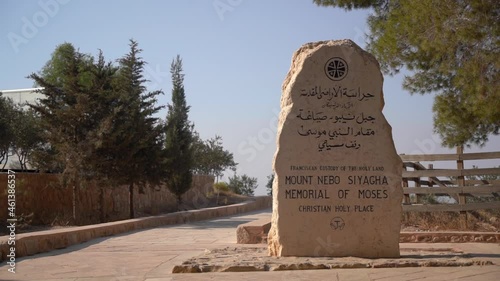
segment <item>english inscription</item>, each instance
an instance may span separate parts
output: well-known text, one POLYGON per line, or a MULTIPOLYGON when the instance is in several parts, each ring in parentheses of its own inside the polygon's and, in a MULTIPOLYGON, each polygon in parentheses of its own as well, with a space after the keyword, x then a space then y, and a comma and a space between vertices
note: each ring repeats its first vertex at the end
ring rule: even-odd
POLYGON ((273 208, 272 225, 268 237, 270 254, 278 256, 349 256, 372 257, 397 257, 399 253, 399 223, 402 195, 400 182, 402 164, 392 141, 391 129, 381 111, 383 107, 382 76, 377 62, 372 56, 362 50, 350 40, 309 43, 294 54, 292 66, 282 86, 281 109, 278 127, 277 150, 273 165, 276 175, 273 187, 273 208), (334 246, 324 247, 325 243, 318 243, 318 237, 334 246), (359 247, 359 241, 363 241, 363 247, 359 247))

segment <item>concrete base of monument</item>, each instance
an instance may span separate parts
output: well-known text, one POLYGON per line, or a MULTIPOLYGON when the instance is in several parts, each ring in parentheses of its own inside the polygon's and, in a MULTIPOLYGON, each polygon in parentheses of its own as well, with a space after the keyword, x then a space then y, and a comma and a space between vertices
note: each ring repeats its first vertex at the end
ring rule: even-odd
POLYGON ((418 247, 401 247, 401 257, 396 259, 373 259, 350 257, 335 258, 331 257, 273 257, 269 256, 267 246, 250 245, 239 245, 236 247, 229 247, 207 251, 203 254, 197 257, 192 258, 173 268, 172 273, 194 273, 217 272, 240 272, 263 271, 300 270, 325 269, 371 268, 431 267, 457 267, 494 265, 493 261, 483 258, 456 248, 418 247))

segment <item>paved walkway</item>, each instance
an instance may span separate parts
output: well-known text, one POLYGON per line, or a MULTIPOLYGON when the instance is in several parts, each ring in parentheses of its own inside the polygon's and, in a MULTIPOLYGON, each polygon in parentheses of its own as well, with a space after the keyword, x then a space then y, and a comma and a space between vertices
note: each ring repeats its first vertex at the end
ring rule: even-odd
MULTIPOLYGON (((93 240, 86 243, 47 253, 18 259, 16 265, 16 274, 9 273, 4 262, 0 268, 0 280, 38 280, 42 281, 57 280, 93 280, 114 281, 137 280, 158 281, 181 280, 278 280, 286 281, 301 280, 378 280, 382 281, 419 280, 431 281, 446 280, 500 281, 500 266, 490 266, 423 268, 374 269, 354 269, 301 271, 225 273, 183 274, 171 274, 172 267, 189 258, 201 254, 206 249, 211 249, 234 245, 236 241, 235 232, 237 225, 269 216, 269 210, 181 225, 161 227, 93 240)), ((402 244, 408 247, 451 247, 461 249, 484 259, 491 260, 500 265, 500 245, 496 244, 472 244, 402 244)))

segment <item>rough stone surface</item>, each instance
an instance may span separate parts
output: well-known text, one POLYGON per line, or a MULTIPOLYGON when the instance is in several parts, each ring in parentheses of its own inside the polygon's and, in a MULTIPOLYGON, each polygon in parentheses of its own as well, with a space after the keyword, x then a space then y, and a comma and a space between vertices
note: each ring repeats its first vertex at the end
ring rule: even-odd
POLYGON ((394 147, 391 128, 382 113, 384 102, 382 90, 383 79, 378 63, 373 56, 363 50, 350 40, 308 43, 294 53, 291 68, 282 86, 281 109, 278 127, 277 150, 274 161, 275 180, 273 184, 273 212, 271 229, 268 236, 269 254, 273 256, 329 256, 333 257, 350 256, 377 258, 386 257, 399 257, 399 240, 402 196, 401 179, 402 162, 394 147))
POLYGON ((238 244, 250 244, 267 243, 267 235, 269 231, 271 223, 267 218, 262 220, 258 220, 239 225, 236 231, 237 241, 238 244))
POLYGON ((481 259, 483 260, 472 259, 468 254, 449 248, 425 249, 410 248, 402 250, 401 258, 395 259, 372 259, 349 257, 336 258, 332 257, 271 257, 267 255, 267 250, 263 247, 226 247, 226 248, 207 251, 203 254, 197 257, 188 260, 179 265, 174 266, 172 273, 193 273, 216 272, 240 272, 263 271, 304 270, 322 269, 357 268, 391 268, 414 267, 458 267, 480 265, 492 265, 492 261, 481 259))

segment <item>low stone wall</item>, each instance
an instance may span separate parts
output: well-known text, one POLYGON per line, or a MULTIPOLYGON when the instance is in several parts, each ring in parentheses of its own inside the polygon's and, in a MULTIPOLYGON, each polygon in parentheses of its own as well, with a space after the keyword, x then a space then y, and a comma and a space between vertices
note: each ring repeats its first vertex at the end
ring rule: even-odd
POLYGON ((261 220, 253 221, 239 225, 236 230, 237 244, 252 244, 267 243, 267 238, 271 225, 271 221, 268 219, 259 219, 261 220))
MULTIPOLYGON (((82 243, 96 238, 109 236, 134 230, 149 228, 167 225, 178 224, 210 219, 216 217, 228 216, 263 209, 270 208, 272 204, 272 198, 267 196, 254 197, 253 200, 237 204, 225 206, 194 210, 173 213, 157 216, 126 220, 100 224, 53 230, 35 232, 16 235, 15 248, 15 254, 16 258, 47 252, 52 250, 65 248, 69 246, 82 243)), ((10 252, 9 237, 3 235, 0 239, 0 261, 6 260, 10 252)))
MULTIPOLYGON (((15 173, 16 205, 16 215, 30 215, 31 225, 58 225, 70 222, 79 225, 99 223, 101 213, 100 202, 100 188, 94 184, 78 188, 76 195, 76 221, 73 220, 73 191, 71 187, 62 187, 57 174, 15 173)), ((148 187, 141 189, 134 187, 134 199, 135 213, 143 215, 154 215, 177 210, 177 198, 164 186, 153 188, 148 187)), ((120 220, 129 218, 129 190, 127 185, 104 189, 104 222, 120 220)), ((208 207, 207 192, 212 190, 214 180, 212 176, 194 175, 191 189, 183 195, 183 201, 198 208, 208 207)), ((0 174, 0 207, 7 204, 7 174, 0 174)), ((7 208, 0 208, 0 221, 7 221, 7 208)))

